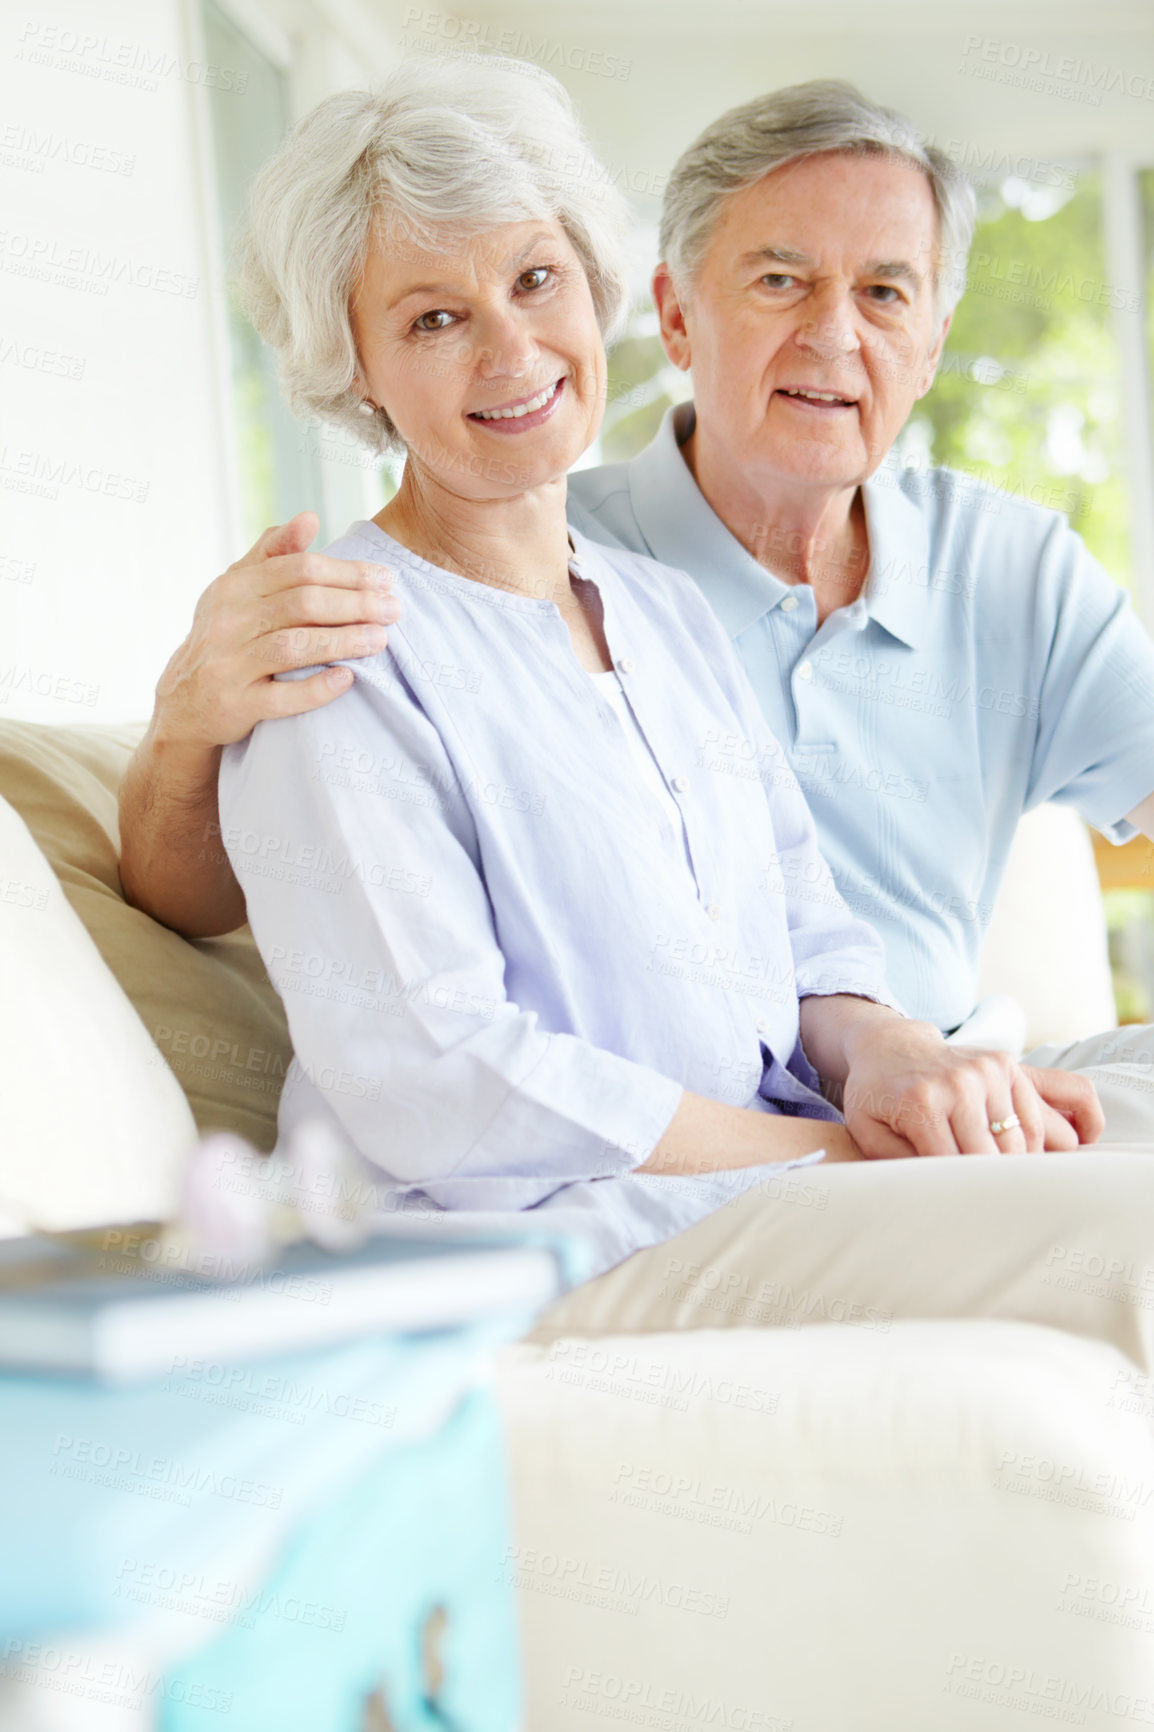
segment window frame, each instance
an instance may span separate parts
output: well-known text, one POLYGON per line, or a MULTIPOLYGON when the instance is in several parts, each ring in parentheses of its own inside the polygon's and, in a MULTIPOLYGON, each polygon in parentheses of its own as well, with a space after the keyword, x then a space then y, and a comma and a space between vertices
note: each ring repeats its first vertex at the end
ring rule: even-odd
MULTIPOLYGON (((323 4, 288 7, 280 0, 213 0, 216 6, 287 81, 289 120, 292 125, 327 95, 354 82, 366 82, 380 71, 380 44, 366 36, 365 20, 352 16, 353 38, 333 24, 323 4)), ((191 91, 200 226, 208 296, 220 456, 220 488, 232 562, 247 547, 240 470, 238 427, 234 401, 225 259, 227 244, 217 203, 213 132, 209 92, 202 84, 191 91)), ((343 534, 352 521, 374 516, 384 502, 383 481, 384 461, 374 461, 366 450, 364 463, 327 455, 322 447, 315 453, 321 493, 321 545, 343 534)), ((191 58, 205 62, 202 0, 183 0, 184 28, 191 58)), ((309 432, 306 423, 298 423, 303 437, 309 432)))

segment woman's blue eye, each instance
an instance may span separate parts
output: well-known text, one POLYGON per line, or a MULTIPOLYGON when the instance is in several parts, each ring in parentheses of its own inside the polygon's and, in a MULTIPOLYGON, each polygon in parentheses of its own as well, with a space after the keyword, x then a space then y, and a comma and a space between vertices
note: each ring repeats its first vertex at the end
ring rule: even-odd
POLYGON ((444 328, 452 320, 452 315, 443 310, 436 310, 419 316, 415 322, 417 328, 424 331, 432 331, 444 328), (432 324, 428 321, 437 321, 432 324))
POLYGON ((517 280, 518 287, 524 290, 531 290, 542 286, 549 274, 548 270, 543 267, 534 267, 522 273, 517 280))

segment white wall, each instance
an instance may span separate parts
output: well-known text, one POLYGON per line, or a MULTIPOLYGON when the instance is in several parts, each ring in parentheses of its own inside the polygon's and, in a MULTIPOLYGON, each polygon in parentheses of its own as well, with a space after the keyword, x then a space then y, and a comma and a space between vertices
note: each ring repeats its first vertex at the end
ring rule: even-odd
POLYGON ((179 0, 61 0, 50 7, 8 8, 0 35, 0 716, 57 722, 146 716, 157 673, 187 626, 195 596, 219 569, 234 538, 226 508, 207 251, 202 225, 195 107, 203 74, 183 36, 179 0))
MULTIPOLYGON (((156 677, 189 625, 196 596, 242 550, 222 298, 222 249, 213 200, 206 80, 240 103, 245 97, 231 68, 206 68, 201 53, 198 0, 54 0, 52 5, 7 8, 0 29, 0 717, 50 722, 129 720, 149 714, 156 677)), ((292 52, 290 77, 298 113, 335 88, 384 72, 399 55, 389 9, 359 0, 231 0, 231 10, 264 49, 292 52)), ((363 514, 371 479, 345 461, 322 464, 328 515, 342 523, 363 514)))

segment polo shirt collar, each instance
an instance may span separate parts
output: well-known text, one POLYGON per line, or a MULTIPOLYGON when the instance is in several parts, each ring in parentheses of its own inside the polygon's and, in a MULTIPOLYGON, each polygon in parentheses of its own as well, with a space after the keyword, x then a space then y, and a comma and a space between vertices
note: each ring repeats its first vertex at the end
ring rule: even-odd
MULTIPOLYGON (((627 465, 631 502, 640 531, 654 559, 692 574, 732 639, 781 603, 793 587, 762 567, 728 529, 706 501, 679 449, 694 427, 693 403, 685 403, 668 410, 653 441, 627 465)), ((863 488, 871 555, 870 573, 863 598, 869 615, 896 639, 914 648, 923 639, 928 598, 928 536, 922 514, 898 487, 900 471, 887 463, 863 488)))
POLYGON ((790 587, 760 565, 732 534, 704 498, 681 453, 680 444, 691 435, 695 420, 692 402, 668 410, 654 439, 628 466, 629 486, 634 513, 646 544, 658 561, 688 572, 696 581, 731 638, 736 637, 788 595, 790 587))
POLYGON ((931 582, 928 526, 924 515, 900 487, 901 469, 888 458, 864 484, 863 493, 870 549, 870 567, 864 597, 871 618, 909 648, 918 648, 925 638, 931 582))

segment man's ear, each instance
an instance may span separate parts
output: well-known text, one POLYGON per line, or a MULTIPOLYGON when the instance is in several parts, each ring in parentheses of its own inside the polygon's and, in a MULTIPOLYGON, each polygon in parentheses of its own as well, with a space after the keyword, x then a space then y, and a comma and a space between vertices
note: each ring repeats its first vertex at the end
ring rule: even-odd
POLYGON ((944 320, 933 348, 927 357, 923 379, 917 394, 918 401, 928 393, 933 384, 944 346, 952 321, 952 311, 944 320))
POLYGON ((691 346, 685 318, 685 312, 668 266, 663 262, 656 267, 652 283, 652 294, 659 317, 662 343, 669 359, 679 370, 688 371, 691 364, 691 346))

